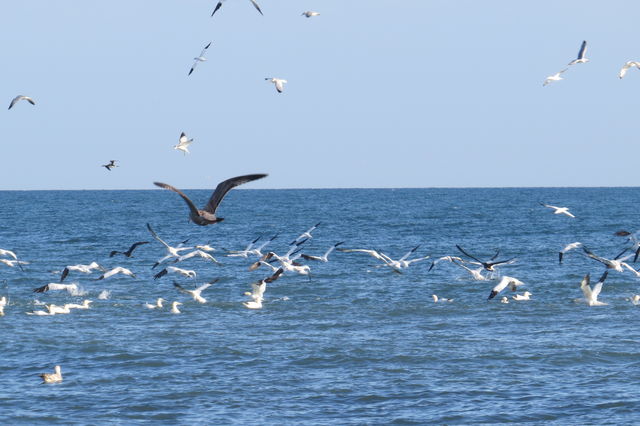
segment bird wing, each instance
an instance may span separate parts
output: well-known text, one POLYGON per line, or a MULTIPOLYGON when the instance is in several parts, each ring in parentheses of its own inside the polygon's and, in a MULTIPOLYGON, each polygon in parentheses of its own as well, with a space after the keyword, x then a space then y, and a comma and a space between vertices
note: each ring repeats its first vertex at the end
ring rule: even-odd
POLYGON ((152 236, 152 237, 158 241, 167 248, 170 248, 170 246, 163 240, 159 237, 151 227, 149 223, 146 224, 146 225, 152 236))
MULTIPOLYGON (((209 42, 202 50, 199 56, 199 57, 203 57, 204 54, 209 47, 212 43, 213 42, 209 42)), ((183 134, 184 136, 184 133, 183 134)))
POLYGON ((499 283, 491 290, 490 295, 489 295, 487 300, 489 300, 493 298, 505 288, 510 283, 511 279, 511 278, 507 277, 503 277, 499 283))
POLYGON ((280 93, 282 93, 284 89, 283 82, 282 80, 278 79, 275 80, 275 84, 276 90, 280 93))
POLYGON ((607 277, 609 271, 605 271, 601 277, 595 285, 591 291, 592 296, 594 300, 596 300, 600 293, 602 289, 603 284, 607 277))
MULTIPOLYGON (((235 187, 248 182, 266 177, 268 174, 253 174, 249 175, 245 175, 231 178, 219 183, 210 198, 207 204, 203 210, 215 215, 217 207, 229 191, 235 187)), ((167 189, 171 189, 179 193, 190 205, 194 208, 197 215, 197 210, 186 196, 176 189, 167 185, 167 189)), ((156 185, 161 186, 157 182, 156 185)))
POLYGON ((264 280, 266 283, 270 283, 278 279, 279 277, 283 272, 283 268, 280 268, 276 270, 276 271, 273 275, 269 277, 264 280))
POLYGON ((10 109, 19 101, 21 97, 19 96, 15 96, 17 97, 13 98, 8 108, 9 109, 10 109))
POLYGON ((163 183, 158 182, 154 182, 155 185, 162 188, 171 190, 175 192, 181 196, 188 206, 192 214, 197 216, 199 215, 197 207, 194 204, 183 192, 176 188, 170 185, 163 183))
POLYGON ((223 1, 224 0, 222 0, 218 2, 213 11, 211 15, 212 18, 216 12, 222 7, 223 1))
POLYGON ((154 275, 154 279, 158 279, 167 274, 168 272, 166 267, 165 269, 161 270, 161 271, 154 275))
POLYGON ((583 59, 585 55, 586 51, 587 45, 586 39, 585 41, 583 41, 578 54, 578 58, 576 59, 583 59))
POLYGON ((150 242, 146 241, 140 241, 142 242, 137 242, 131 245, 131 246, 127 251, 131 253, 137 247, 141 245, 147 244, 150 242))
POLYGON ((304 254, 300 254, 302 255, 300 256, 306 260, 312 260, 319 261, 323 259, 321 257, 304 254))
POLYGON ((399 261, 401 261, 405 260, 421 246, 419 245, 418 245, 412 249, 399 259, 399 261))
POLYGON ((256 1, 254 0, 250 0, 253 5, 260 14, 263 15, 263 13, 260 8, 256 1))
POLYGON ((41 287, 34 289, 33 292, 40 293, 41 293, 45 292, 49 290, 49 286, 48 284, 41 287))
POLYGON ((60 280, 60 282, 61 284, 68 275, 69 273, 69 268, 67 267, 65 267, 62 272, 60 280))
POLYGON ((607 259, 600 257, 591 252, 590 250, 583 246, 583 250, 586 254, 589 257, 606 265, 609 266, 611 262, 607 259))
POLYGON ((214 284, 212 283, 208 282, 210 283, 206 283, 200 286, 195 289, 195 292, 199 292, 198 293, 203 291, 212 285, 214 284))
POLYGON ((174 281, 173 283, 174 287, 178 289, 181 292, 187 294, 192 294, 181 286, 181 285, 174 281))
POLYGON ((484 263, 475 257, 467 253, 463 248, 456 244, 457 249, 462 253, 470 258, 475 260, 481 264, 483 264, 484 263))
POLYGON ((515 257, 505 260, 493 262, 488 262, 489 265, 494 266, 501 264, 509 263, 514 261, 517 258, 515 257))

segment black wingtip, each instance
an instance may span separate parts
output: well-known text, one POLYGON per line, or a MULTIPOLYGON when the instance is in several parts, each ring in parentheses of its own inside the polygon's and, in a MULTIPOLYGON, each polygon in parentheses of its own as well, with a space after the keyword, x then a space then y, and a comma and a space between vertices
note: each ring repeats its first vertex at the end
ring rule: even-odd
POLYGON ((494 298, 498 293, 497 291, 493 291, 493 289, 487 299, 488 300, 490 300, 494 298))
POLYGON ((559 264, 562 264, 563 254, 562 252, 559 252, 559 264))

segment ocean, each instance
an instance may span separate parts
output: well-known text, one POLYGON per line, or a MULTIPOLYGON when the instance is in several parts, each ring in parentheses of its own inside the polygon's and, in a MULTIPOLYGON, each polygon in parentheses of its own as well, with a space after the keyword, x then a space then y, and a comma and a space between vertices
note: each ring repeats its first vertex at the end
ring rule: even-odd
MULTIPOLYGON (((640 402, 634 390, 639 380, 638 307, 627 300, 639 291, 637 278, 631 272, 610 272, 599 299, 607 306, 581 304, 580 280, 589 273, 595 282, 605 267, 574 249, 558 264, 558 250, 578 240, 599 256, 613 258, 629 243, 613 233, 620 230, 637 231, 640 188, 508 188, 504 189, 384 189, 232 190, 218 209, 225 221, 205 228, 189 223, 187 207, 177 194, 162 190, 84 191, 0 191, 0 248, 14 250, 20 259, 31 262, 22 270, 0 264, 0 294, 10 298, 0 322, 1 360, 0 412, 3 424, 326 424, 460 424, 479 423, 636 424, 640 402), (501 304, 499 298, 515 294, 506 289, 490 302, 486 298, 497 281, 476 281, 462 268, 443 260, 430 271, 431 258, 396 273, 365 253, 333 251, 327 263, 302 261, 312 269, 309 276, 287 273, 267 286, 262 310, 250 310, 242 306, 251 283, 271 275, 271 269, 247 270, 255 259, 225 257, 227 250, 240 250, 260 235, 260 242, 279 235, 268 247, 281 255, 298 235, 320 221, 301 252, 319 256, 338 241, 344 249, 379 249, 396 260, 419 244, 414 256, 461 256, 456 244, 479 258, 518 259, 497 269, 526 283, 517 292, 531 291, 531 300, 501 304), (211 244, 221 265, 195 258, 175 265, 197 271, 196 279, 168 275, 154 281, 151 265, 166 253, 162 245, 150 237, 146 222, 169 244, 211 244), (70 273, 64 283, 76 283, 84 294, 75 296, 60 290, 34 294, 33 289, 58 280, 66 265, 87 264, 94 260, 106 268, 122 266, 134 271, 136 278, 120 275, 97 281, 99 274, 70 273), (51 316, 25 315, 47 303, 78 303, 87 298, 93 300, 91 309, 51 316), (173 288, 173 280, 188 288, 216 279, 220 280, 202 293, 208 303, 200 304, 173 288), (161 298, 183 302, 180 315, 171 314, 168 308, 148 310, 142 304, 161 298), (38 374, 52 371, 55 365, 62 365, 63 383, 42 385, 38 374), (110 250, 125 250, 135 241, 151 241, 135 249, 133 258, 109 257, 110 250), (555 214, 539 202, 569 207, 575 218, 555 214), (449 303, 434 303, 432 295, 455 299, 449 303), (102 290, 111 291, 108 300, 97 299, 102 290)), ((199 205, 204 205, 211 190, 184 191, 199 205)))

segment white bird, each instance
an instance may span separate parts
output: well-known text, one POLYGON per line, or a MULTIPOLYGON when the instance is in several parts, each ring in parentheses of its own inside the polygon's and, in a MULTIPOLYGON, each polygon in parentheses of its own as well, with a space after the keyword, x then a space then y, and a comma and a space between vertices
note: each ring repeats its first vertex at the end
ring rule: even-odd
POLYGON ((320 15, 320 13, 315 11, 306 11, 301 14, 301 15, 306 17, 308 18, 318 16, 320 15))
POLYGON ((2 296, 4 297, 0 298, 0 316, 4 316, 4 309, 7 303, 7 299, 6 296, 2 296))
MULTIPOLYGON (((204 55, 206 51, 212 43, 210 41, 202 50, 199 56, 194 58, 194 62, 188 74, 189 75, 191 75, 198 63, 203 62, 207 60, 204 56, 204 55)), ((181 134, 184 136, 184 133, 181 134)), ((182 135, 181 138, 179 139, 182 139, 182 135)), ((175 148, 178 149, 180 148, 175 148)))
POLYGON ((492 289, 490 294, 487 300, 489 300, 493 298, 504 289, 508 286, 511 291, 515 291, 518 286, 524 285, 523 282, 515 278, 507 276, 503 276, 497 285, 492 289))
POLYGON ((99 293, 98 298, 98 299, 103 300, 105 300, 109 298, 111 292, 108 290, 103 290, 99 293))
POLYGON ((247 301, 243 302, 243 304, 246 308, 251 309, 261 309, 262 307, 262 300, 258 299, 258 300, 247 301))
POLYGON ((173 247, 169 245, 163 240, 159 237, 151 227, 149 223, 146 223, 147 227, 153 238, 155 239, 163 245, 167 251, 167 255, 158 261, 153 265, 152 269, 161 263, 173 257, 177 258, 180 257, 180 252, 186 250, 190 250, 194 247, 185 247, 181 246, 173 247))
POLYGON ((12 99, 12 100, 8 108, 9 110, 18 102, 22 100, 24 100, 28 101, 31 105, 35 105, 35 103, 33 99, 31 97, 22 95, 19 95, 12 99))
POLYGON ((60 280, 61 284, 68 275, 70 271, 76 271, 81 272, 86 274, 90 274, 93 270, 98 269, 105 271, 105 269, 96 262, 92 262, 88 265, 84 265, 82 264, 67 266, 63 269, 60 280))
POLYGON ((572 65, 580 63, 585 63, 589 61, 589 59, 585 58, 587 42, 583 41, 580 48, 577 58, 571 61, 568 65, 572 65))
POLYGON ((21 265, 26 265, 30 263, 28 262, 19 260, 15 260, 5 259, 0 258, 0 263, 4 264, 10 267, 14 267, 17 265, 22 271, 23 269, 21 265))
POLYGON ((324 262, 328 262, 328 257, 331 252, 340 245, 344 243, 342 242, 338 242, 332 246, 321 256, 314 256, 305 254, 301 254, 301 257, 307 260, 312 260, 324 262))
POLYGON ((282 93, 284 89, 284 84, 287 83, 287 80, 276 78, 266 78, 264 79, 268 81, 275 84, 275 87, 278 92, 278 93, 282 93))
POLYGON ((514 296, 512 296, 512 299, 517 301, 521 301, 530 300, 530 296, 532 295, 530 292, 526 291, 521 295, 517 294, 514 296))
POLYGON ((79 293, 78 285, 74 283, 70 284, 50 283, 33 290, 33 292, 39 293, 43 293, 49 291, 59 291, 64 290, 68 292, 73 295, 75 295, 79 293))
POLYGON ((564 254, 568 252, 569 251, 582 246, 582 242, 574 242, 565 246, 559 253, 559 262, 561 265, 563 258, 564 254))
POLYGON ((584 277, 581 283, 580 287, 584 295, 586 303, 590 306, 599 306, 606 305, 606 303, 597 300, 602 288, 604 282, 607 277, 608 271, 605 271, 604 273, 595 285, 591 289, 590 285, 590 275, 588 274, 584 277))
POLYGON ((179 283, 175 282, 173 284, 177 289, 183 293, 191 295, 194 301, 203 304, 207 302, 205 298, 201 296, 202 291, 203 291, 218 281, 218 278, 212 281, 204 284, 198 287, 193 290, 189 290, 182 287, 179 283))
MULTIPOLYGON (((211 15, 212 18, 216 12, 221 8, 225 0, 219 0, 211 15)), ((255 0, 250 0, 250 1, 256 10, 262 15, 264 15, 263 14, 259 6, 255 0)))
POLYGON ((181 312, 177 307, 178 305, 182 305, 182 303, 177 301, 173 301, 171 307, 171 311, 169 311, 173 314, 180 314, 181 312))
POLYGON ((206 245, 195 245, 194 247, 195 249, 207 252, 213 252, 217 250, 208 244, 204 244, 206 245))
POLYGON ((215 263, 219 264, 221 262, 219 262, 211 255, 201 250, 197 250, 190 252, 180 256, 172 262, 175 263, 180 262, 197 256, 198 257, 209 260, 215 263))
POLYGON ((108 278, 117 274, 123 274, 129 276, 133 278, 136 278, 135 274, 130 270, 126 268, 122 267, 116 267, 112 269, 108 271, 107 271, 96 280, 102 280, 108 278))
POLYGON ((190 278, 195 278, 197 274, 194 270, 188 270, 171 266, 169 266, 158 272, 155 276, 154 274, 154 279, 156 279, 160 278, 169 273, 175 273, 190 278))
POLYGON ((163 298, 159 298, 156 300, 156 304, 145 303, 143 306, 148 309, 152 309, 163 308, 163 303, 161 303, 165 301, 163 298))
POLYGON ((66 305, 60 306, 53 304, 51 304, 47 306, 50 315, 63 314, 68 314, 72 311, 70 311, 71 308, 66 305))
POLYGON ((443 298, 439 298, 437 295, 433 294, 432 297, 434 301, 434 303, 443 302, 453 302, 454 299, 443 298))
POLYGON ((634 67, 635 67, 640 70, 640 62, 634 61, 627 61, 623 66, 619 72, 619 73, 618 77, 621 79, 625 76, 629 68, 634 67))
POLYGON ((551 83, 552 82, 563 80, 564 79, 560 76, 569 68, 566 68, 554 74, 547 77, 543 83, 543 87, 551 83))
POLYGON ((640 304, 640 295, 637 294, 632 297, 633 298, 628 299, 635 305, 636 305, 640 304))
POLYGON ((64 305, 64 308, 73 309, 89 309, 90 307, 89 305, 93 302, 89 299, 85 299, 82 304, 75 304, 71 303, 67 304, 64 305))
POLYGON ((179 142, 173 147, 175 150, 179 150, 183 152, 184 156, 186 153, 190 153, 188 149, 188 147, 193 141, 193 139, 188 139, 185 133, 183 132, 182 132, 179 138, 179 142))
POLYGON ((635 269, 625 262, 627 260, 634 256, 634 252, 621 258, 621 256, 628 250, 626 249, 619 254, 613 259, 608 259, 598 256, 593 253, 587 248, 583 246, 583 249, 587 256, 605 265, 608 269, 612 269, 618 272, 624 272, 623 267, 633 272, 638 277, 638 273, 635 269))
POLYGON ((508 304, 509 302, 508 298, 505 296, 503 296, 500 301, 500 302, 504 304, 508 304))
POLYGON ((554 210, 554 214, 563 214, 568 216, 572 218, 576 218, 573 214, 568 211, 569 207, 561 207, 550 205, 541 202, 539 203, 543 206, 554 210))
POLYGON ((13 251, 2 249, 0 249, 0 256, 9 256, 13 258, 15 260, 17 260, 17 256, 16 255, 13 251))
POLYGON ((43 373, 38 376, 41 377, 43 381, 42 383, 57 383, 62 382, 63 378, 62 379, 61 369, 60 365, 56 365, 54 368, 54 373, 43 373))
POLYGON ((244 293, 252 298, 252 302, 243 302, 244 306, 250 309, 260 309, 262 306, 262 302, 264 299, 264 294, 266 290, 266 285, 278 279, 283 272, 283 268, 279 268, 272 276, 251 284, 252 292, 244 293))
POLYGON ((428 272, 432 270, 437 264, 443 261, 453 262, 456 261, 463 262, 463 259, 459 257, 451 256, 443 256, 432 261, 432 262, 428 270, 428 272))
POLYGON ((482 272, 485 269, 482 267, 476 269, 472 269, 463 264, 463 262, 461 258, 459 262, 455 260, 451 263, 453 263, 460 267, 464 269, 471 274, 474 280, 481 281, 488 280, 488 278, 483 275, 482 272))

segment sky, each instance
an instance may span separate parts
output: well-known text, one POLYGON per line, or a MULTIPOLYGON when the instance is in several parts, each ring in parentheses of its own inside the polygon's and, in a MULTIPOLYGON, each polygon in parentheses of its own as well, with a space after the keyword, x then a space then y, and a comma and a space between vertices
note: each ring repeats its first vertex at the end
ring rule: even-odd
POLYGON ((622 81, 616 75, 627 60, 640 60, 637 26, 640 1, 564 1, 560 2, 449 0, 364 1, 356 0, 257 0, 265 15, 261 17, 248 0, 227 0, 214 17, 210 16, 216 1, 144 1, 24 0, 0 2, 3 60, 0 72, 0 95, 7 107, 14 95, 30 95, 36 102, 35 107, 23 101, 10 110, 0 108, 1 151, 0 190, 67 189, 152 189, 155 180, 186 189, 206 189, 229 177, 252 173, 268 173, 269 177, 246 185, 252 188, 345 188, 583 186, 636 186, 640 146, 637 142, 640 70, 632 69, 622 81), (583 39, 588 41, 587 63, 572 66, 561 81, 542 87, 544 78, 564 68, 576 56, 583 39), (182 131, 194 140, 188 155, 172 149, 182 131), (210 40, 207 58, 187 77, 194 58, 210 40), (287 79, 284 93, 278 94, 266 76, 287 79), (109 172, 101 166, 113 158, 121 166, 109 172), (307 19, 300 14, 309 9, 322 15, 307 19))

